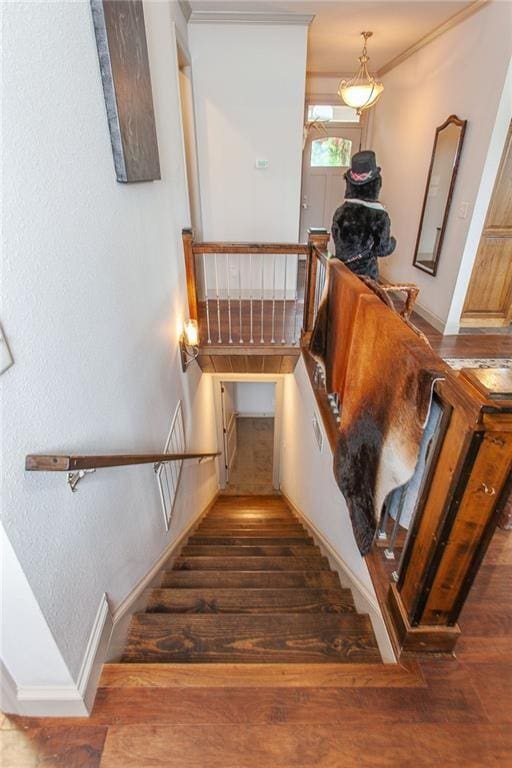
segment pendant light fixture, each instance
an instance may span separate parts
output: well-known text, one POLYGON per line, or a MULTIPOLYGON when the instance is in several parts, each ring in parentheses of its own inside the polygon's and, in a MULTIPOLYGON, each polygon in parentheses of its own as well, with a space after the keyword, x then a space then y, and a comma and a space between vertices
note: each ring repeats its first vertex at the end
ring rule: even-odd
POLYGON ((384 89, 383 83, 379 82, 368 72, 367 65, 369 58, 367 54, 367 41, 374 33, 370 31, 360 33, 364 39, 362 54, 359 58, 360 65, 359 70, 355 76, 349 80, 342 80, 339 85, 338 94, 345 103, 356 110, 358 114, 374 105, 380 96, 384 89))

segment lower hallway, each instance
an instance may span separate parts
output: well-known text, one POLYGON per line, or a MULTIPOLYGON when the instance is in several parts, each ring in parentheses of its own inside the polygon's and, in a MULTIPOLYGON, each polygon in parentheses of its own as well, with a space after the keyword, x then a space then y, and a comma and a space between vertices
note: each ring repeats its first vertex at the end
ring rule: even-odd
POLYGON ((237 416, 236 421, 237 443, 237 450, 233 464, 229 471, 229 481, 223 493, 227 495, 261 494, 266 495, 276 493, 273 486, 273 467, 274 417, 243 417, 237 416))
POLYGON ((92 717, 66 719, 2 717, 2 768, 33 768, 40 765, 68 768, 144 768, 159 766, 182 768, 354 768, 429 766, 457 767, 510 766, 512 738, 512 537, 498 528, 460 620, 462 632, 454 659, 415 657, 396 665, 362 664, 315 664, 122 664, 105 666, 92 717))

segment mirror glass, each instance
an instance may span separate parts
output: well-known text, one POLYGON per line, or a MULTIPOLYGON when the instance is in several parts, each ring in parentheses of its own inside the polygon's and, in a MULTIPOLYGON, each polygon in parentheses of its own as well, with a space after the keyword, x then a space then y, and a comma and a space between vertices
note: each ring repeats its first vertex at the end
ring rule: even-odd
POLYGON ((434 275, 436 274, 442 247, 460 156, 466 123, 452 114, 436 131, 430 167, 427 182, 413 264, 420 269, 434 275))

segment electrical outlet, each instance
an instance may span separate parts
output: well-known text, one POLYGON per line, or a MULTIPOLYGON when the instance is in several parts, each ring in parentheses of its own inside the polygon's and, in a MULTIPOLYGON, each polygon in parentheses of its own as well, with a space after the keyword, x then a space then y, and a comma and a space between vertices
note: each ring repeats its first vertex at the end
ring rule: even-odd
POLYGON ((6 339, 1 326, 0 327, 0 375, 13 365, 14 361, 11 353, 6 339))
POLYGON ((267 169, 269 166, 269 161, 266 159, 256 159, 255 164, 256 169, 267 169))

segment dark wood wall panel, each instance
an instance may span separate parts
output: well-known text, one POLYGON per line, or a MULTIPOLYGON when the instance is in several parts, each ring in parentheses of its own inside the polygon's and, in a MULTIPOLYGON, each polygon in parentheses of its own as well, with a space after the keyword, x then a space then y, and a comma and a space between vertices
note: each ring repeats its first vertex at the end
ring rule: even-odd
POLYGON ((91 0, 91 6, 113 154, 117 180, 121 182, 137 182, 161 179, 146 35, 142 0, 91 0))
POLYGON ((205 354, 201 352, 197 359, 198 364, 204 373, 237 373, 260 374, 284 374, 293 372, 299 358, 299 350, 294 354, 276 354, 274 349, 272 354, 258 354, 254 352, 250 354, 205 354))

